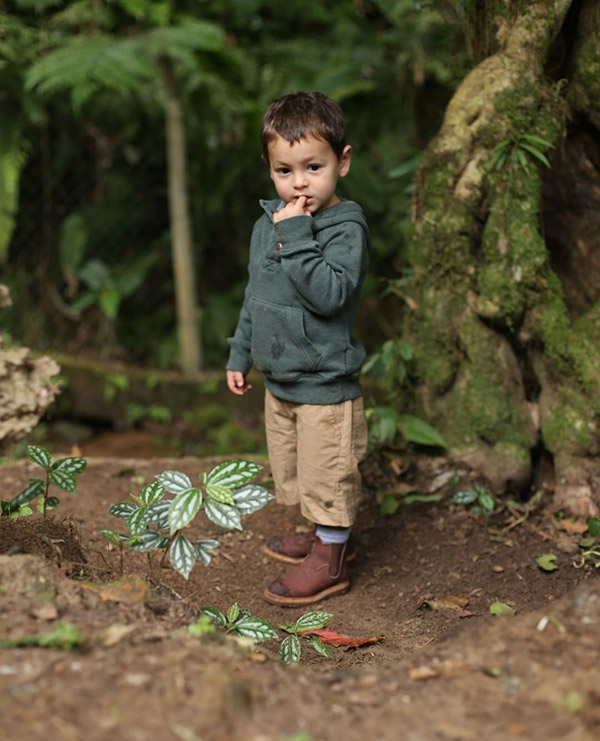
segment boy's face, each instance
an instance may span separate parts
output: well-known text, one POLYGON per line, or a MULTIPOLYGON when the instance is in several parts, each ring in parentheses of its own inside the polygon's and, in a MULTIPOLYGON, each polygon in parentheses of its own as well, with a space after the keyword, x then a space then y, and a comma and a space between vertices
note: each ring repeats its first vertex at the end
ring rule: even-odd
POLYGON ((350 169, 351 147, 347 144, 339 160, 328 142, 312 136, 290 144, 286 139, 279 137, 268 143, 270 175, 280 198, 287 204, 295 201, 301 196, 306 196, 305 208, 312 214, 332 206, 341 201, 335 193, 338 178, 346 175, 350 169))

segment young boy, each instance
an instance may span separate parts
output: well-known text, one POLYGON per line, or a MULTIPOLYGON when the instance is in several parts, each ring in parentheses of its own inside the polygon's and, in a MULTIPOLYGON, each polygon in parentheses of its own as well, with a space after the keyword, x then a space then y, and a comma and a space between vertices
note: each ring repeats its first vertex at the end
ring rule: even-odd
POLYGON ((361 482, 358 465, 366 453, 366 426, 359 374, 366 352, 353 336, 361 286, 367 268, 370 246, 369 231, 361 209, 356 203, 340 199, 336 193, 337 181, 350 170, 351 148, 346 142, 344 117, 338 104, 320 93, 296 93, 274 100, 264 115, 261 132, 263 155, 280 200, 260 201, 264 213, 254 225, 250 247, 249 278, 241 314, 234 336, 229 339, 231 350, 227 366, 227 385, 234 394, 243 395, 251 389, 245 377, 253 363, 266 376, 265 421, 268 450, 277 502, 290 505, 300 503, 302 514, 316 525, 315 533, 273 537, 264 548, 271 557, 297 565, 269 585, 264 592, 267 602, 283 606, 303 606, 347 591, 350 585, 346 569, 348 537, 356 514, 361 482))

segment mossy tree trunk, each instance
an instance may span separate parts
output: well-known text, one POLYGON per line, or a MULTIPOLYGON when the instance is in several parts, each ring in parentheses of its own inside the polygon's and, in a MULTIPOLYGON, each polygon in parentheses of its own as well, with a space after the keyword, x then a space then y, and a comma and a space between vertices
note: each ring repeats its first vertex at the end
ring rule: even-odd
POLYGON ((600 0, 533 0, 529 2, 491 0, 471 3, 472 52, 479 57, 449 103, 441 129, 427 148, 414 196, 409 254, 414 273, 414 308, 406 319, 406 334, 413 342, 418 360, 418 399, 422 412, 446 437, 453 453, 485 474, 497 490, 528 486, 535 450, 544 449, 555 461, 555 505, 582 514, 597 514, 600 501, 600 108, 600 0), (531 134, 553 143, 554 149, 533 143, 550 158, 550 170, 525 146, 531 134), (504 163, 494 153, 500 143, 509 142, 504 163))

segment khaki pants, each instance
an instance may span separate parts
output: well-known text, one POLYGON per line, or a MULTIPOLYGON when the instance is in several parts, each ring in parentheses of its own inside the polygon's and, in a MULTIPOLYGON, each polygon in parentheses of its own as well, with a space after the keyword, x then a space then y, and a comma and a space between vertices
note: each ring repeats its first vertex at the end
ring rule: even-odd
POLYGON ((365 458, 367 445, 367 429, 362 396, 342 403, 318 405, 288 402, 275 397, 267 389, 265 399, 265 423, 269 458, 275 484, 276 499, 279 503, 290 505, 300 503, 302 514, 310 521, 327 526, 350 527, 355 521, 362 480, 357 466, 365 458))

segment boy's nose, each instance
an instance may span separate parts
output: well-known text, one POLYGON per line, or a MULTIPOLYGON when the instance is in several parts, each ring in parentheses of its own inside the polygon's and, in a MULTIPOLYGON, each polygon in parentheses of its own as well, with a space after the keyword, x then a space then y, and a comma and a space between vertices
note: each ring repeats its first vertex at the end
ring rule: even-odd
POLYGON ((295 176, 293 185, 295 189, 301 189, 307 186, 307 179, 304 173, 300 173, 295 176))

